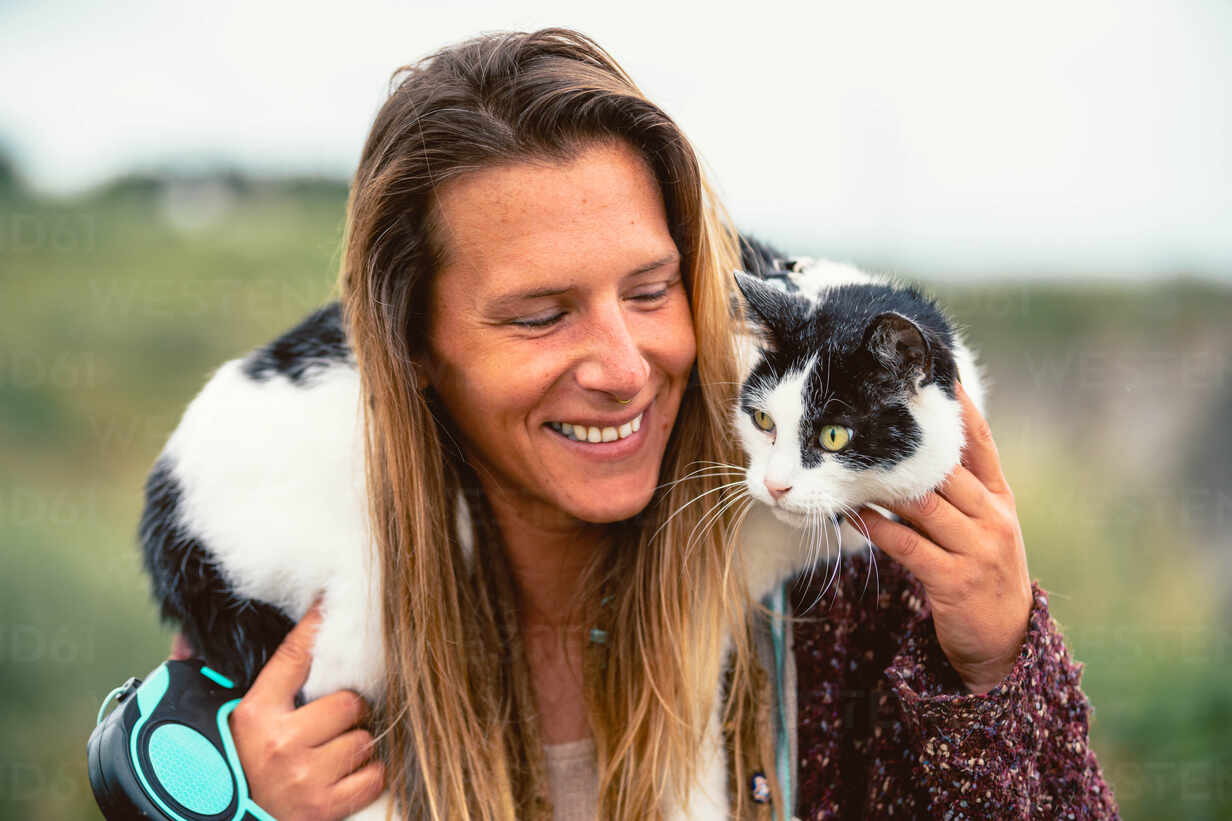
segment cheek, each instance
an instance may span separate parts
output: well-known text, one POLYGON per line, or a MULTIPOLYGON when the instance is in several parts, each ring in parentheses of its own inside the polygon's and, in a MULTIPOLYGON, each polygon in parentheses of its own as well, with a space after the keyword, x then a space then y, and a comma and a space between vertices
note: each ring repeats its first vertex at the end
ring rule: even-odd
POLYGON ((441 329, 431 340, 431 353, 435 364, 432 370, 433 382, 440 394, 456 397, 476 408, 493 409, 525 403, 527 397, 537 394, 536 387, 547 384, 554 357, 547 351, 536 350, 527 346, 512 346, 500 339, 462 323, 454 323, 453 327, 441 329))
POLYGON ((686 301, 682 297, 667 317, 660 316, 658 321, 651 323, 650 329, 650 342, 655 358, 666 373, 679 379, 686 379, 696 358, 696 340, 690 312, 686 301))

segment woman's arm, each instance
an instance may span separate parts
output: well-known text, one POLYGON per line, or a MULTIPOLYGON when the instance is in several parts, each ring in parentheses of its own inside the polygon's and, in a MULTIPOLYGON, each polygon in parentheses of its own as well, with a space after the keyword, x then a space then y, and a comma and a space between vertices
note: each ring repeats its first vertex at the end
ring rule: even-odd
MULTIPOLYGON (((372 758, 372 737, 366 730, 358 728, 369 708, 359 694, 343 690, 317 699, 297 709, 293 703, 309 672, 314 634, 321 620, 319 606, 314 605, 290 632, 269 659, 229 719, 230 729, 253 800, 274 818, 310 821, 339 821, 374 803, 384 788, 383 763, 372 758)), ((181 632, 172 640, 171 659, 192 658, 195 650, 181 632)))
POLYGON ((922 584, 932 612, 936 634, 944 653, 971 693, 985 693, 1003 679, 1015 663, 1026 632, 1033 598, 1024 542, 1011 489, 1003 473, 990 428, 960 384, 956 390, 962 406, 965 440, 961 462, 937 490, 915 501, 888 507, 912 526, 896 523, 868 509, 860 512, 871 540, 907 568, 922 584))
MULTIPOLYGON (((1118 809, 1088 742, 1089 703, 1079 687, 1081 665, 1074 663, 1048 610, 1047 597, 1035 584, 1028 630, 1009 675, 982 695, 971 693, 942 650, 921 583, 878 549, 874 568, 866 555, 845 559, 842 573, 794 629, 799 701, 799 800, 795 812, 802 818, 1068 818, 1116 818, 1118 809)), ((823 581, 793 594, 794 612, 799 613, 821 593, 823 581)))
MULTIPOLYGON (((1063 817, 1114 817, 1118 810, 1088 743, 1089 703, 1079 687, 1081 666, 1073 662, 1048 609, 1047 596, 1027 575, 1025 550, 1014 505, 986 422, 962 393, 968 442, 961 465, 938 491, 919 503, 892 507, 916 529, 870 513, 865 519, 877 551, 849 561, 811 620, 797 625, 795 650, 800 683, 801 815, 807 817, 945 817, 952 818, 1063 817)), ((798 613, 819 594, 798 590, 794 612, 798 613)))

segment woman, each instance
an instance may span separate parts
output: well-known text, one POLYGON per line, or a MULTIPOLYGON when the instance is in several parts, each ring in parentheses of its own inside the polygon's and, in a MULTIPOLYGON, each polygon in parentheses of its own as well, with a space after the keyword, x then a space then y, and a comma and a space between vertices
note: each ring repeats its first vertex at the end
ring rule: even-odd
MULTIPOLYGON (((386 734, 386 762, 371 762, 358 699, 341 693, 292 710, 291 699, 306 672, 315 616, 310 613, 289 636, 231 718, 233 733, 256 800, 277 818, 340 818, 372 801, 388 781, 407 817, 651 817, 698 773, 696 759, 719 693, 721 637, 731 635, 734 655, 721 702, 731 767, 730 804, 738 815, 766 814, 749 776, 773 769, 766 736, 767 692, 750 633, 752 608, 730 549, 736 523, 688 500, 719 487, 719 477, 687 474, 697 460, 738 465, 742 457, 726 429, 737 376, 730 324, 730 272, 739 262, 738 246, 685 138, 596 44, 571 31, 479 37, 406 69, 375 120, 352 187, 340 289, 365 392, 370 514, 383 568, 389 683, 376 726, 386 734), (458 514, 470 518, 474 545, 464 546, 453 528, 458 514)), ((824 622, 800 623, 796 642, 800 794, 794 812, 809 817, 905 814, 987 817, 1040 805, 1106 815, 1116 811, 1086 744, 1086 703, 1039 591, 1030 584, 1019 526, 987 427, 967 402, 974 446, 938 494, 899 512, 915 530, 869 515, 872 539, 909 574, 884 558, 876 601, 838 592, 824 622), (843 688, 870 702, 871 720, 843 718, 843 688), (1006 720, 1015 726, 1010 744, 992 744, 1006 720), (1003 754, 1020 744, 1027 758, 1019 766, 1003 754)))

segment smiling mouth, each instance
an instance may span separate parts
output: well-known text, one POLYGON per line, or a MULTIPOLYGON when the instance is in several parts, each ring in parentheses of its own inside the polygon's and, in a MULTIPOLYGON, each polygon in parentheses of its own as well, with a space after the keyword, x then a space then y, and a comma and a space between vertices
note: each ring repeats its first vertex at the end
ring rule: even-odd
POLYGON ((577 423, 561 422, 550 422, 546 424, 560 434, 574 441, 592 443, 612 442, 628 438, 637 432, 640 428, 644 411, 629 421, 617 426, 594 426, 577 423))

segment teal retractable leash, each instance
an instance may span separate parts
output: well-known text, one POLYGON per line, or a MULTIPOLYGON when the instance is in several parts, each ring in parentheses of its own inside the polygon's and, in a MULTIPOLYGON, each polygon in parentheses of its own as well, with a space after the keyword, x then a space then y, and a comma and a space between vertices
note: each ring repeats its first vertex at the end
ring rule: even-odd
POLYGON ((788 581, 773 590, 769 597, 769 608, 772 614, 771 621, 775 669, 775 682, 779 719, 777 723, 778 731, 775 745, 776 751, 776 772, 782 792, 788 818, 792 817, 794 806, 793 782, 794 768, 790 756, 790 746, 785 687, 786 669, 785 624, 788 581))
POLYGON ((106 696, 87 746, 89 777, 96 800, 108 821, 136 819, 166 819, 170 821, 276 821, 252 800, 228 726, 228 717, 243 695, 230 680, 197 660, 165 661, 143 680, 132 678, 106 696), (113 698, 118 707, 106 715, 113 698))

